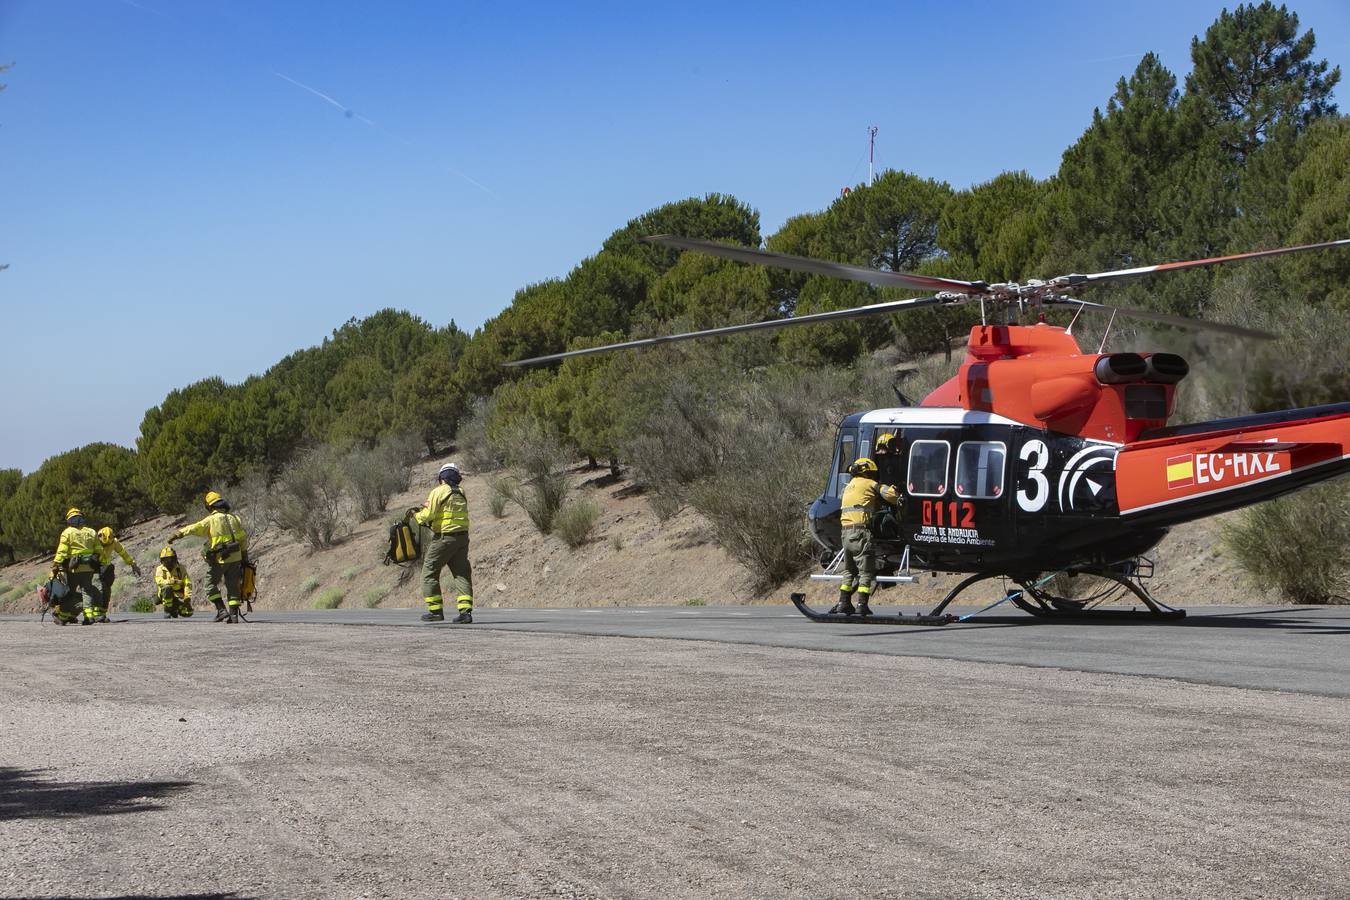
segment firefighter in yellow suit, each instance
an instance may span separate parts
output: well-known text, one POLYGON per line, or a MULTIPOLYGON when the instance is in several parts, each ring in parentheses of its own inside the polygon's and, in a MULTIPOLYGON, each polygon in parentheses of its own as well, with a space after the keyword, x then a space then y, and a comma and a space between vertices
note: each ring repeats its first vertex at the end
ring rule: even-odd
POLYGON ((872 459, 864 457, 856 460, 849 468, 851 479, 845 488, 841 500, 841 523, 846 576, 841 585, 840 598, 832 613, 867 616, 871 615, 869 601, 876 584, 877 554, 870 526, 873 515, 881 509, 883 504, 897 506, 903 501, 895 487, 877 483, 878 467, 872 459), (853 602, 854 593, 858 602, 856 611, 853 602))
POLYGON ((248 549, 248 535, 239 517, 231 512, 229 503, 217 492, 211 491, 205 495, 204 501, 210 513, 200 521, 184 527, 169 538, 169 543, 190 535, 206 538, 203 554, 208 566, 207 586, 208 597, 216 608, 216 622, 238 623, 241 619, 240 608, 242 600, 242 572, 248 549), (222 585, 228 602, 228 607, 222 599, 222 585))
POLYGON ((62 626, 75 622, 80 609, 79 600, 83 593, 84 625, 92 624, 95 619, 93 610, 103 608, 103 598, 94 580, 99 570, 101 547, 95 530, 85 525, 84 516, 78 508, 72 508, 67 511, 65 519, 67 526, 60 535, 51 571, 53 578, 63 577, 70 591, 60 607, 54 610, 54 620, 62 626))
POLYGON ((156 603, 164 605, 164 618, 190 617, 194 614, 191 602, 192 582, 186 569, 179 561, 173 547, 165 547, 160 551, 159 564, 154 571, 154 579, 157 589, 156 603))
POLYGON ((461 624, 471 623, 473 605, 471 568, 468 557, 469 537, 469 515, 467 499, 460 486, 462 474, 455 463, 447 463, 438 471, 438 484, 430 493, 424 507, 408 509, 408 513, 420 525, 429 529, 431 535, 424 543, 424 559, 422 577, 422 588, 427 611, 421 618, 429 622, 445 621, 439 573, 443 567, 448 568, 455 584, 457 617, 451 621, 461 624))
POLYGON ((112 589, 116 576, 112 554, 117 553, 138 578, 142 573, 138 565, 116 538, 110 527, 104 527, 97 532, 100 545, 100 560, 99 581, 104 604, 102 608, 96 607, 92 610, 95 621, 108 623, 107 609, 111 607, 112 589))

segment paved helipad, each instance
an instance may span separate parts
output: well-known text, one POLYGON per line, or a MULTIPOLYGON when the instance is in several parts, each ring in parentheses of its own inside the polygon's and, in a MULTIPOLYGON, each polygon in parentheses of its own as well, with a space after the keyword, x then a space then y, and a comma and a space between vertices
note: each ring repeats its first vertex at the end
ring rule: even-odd
MULTIPOLYGON (((1171 678, 1199 683, 1350 697, 1350 607, 1194 607, 1181 623, 1043 621, 1003 607, 963 623, 940 627, 912 627, 820 624, 807 621, 789 605, 571 609, 479 609, 472 626, 425 625, 415 609, 300 611, 257 610, 251 617, 255 625, 402 626, 444 631, 448 639, 463 628, 699 641, 906 656, 915 656, 1171 678)), ((169 628, 225 627, 201 613, 191 621, 166 621, 155 615, 121 615, 128 625, 169 628)), ((959 614, 976 611, 977 607, 953 608, 959 614)))

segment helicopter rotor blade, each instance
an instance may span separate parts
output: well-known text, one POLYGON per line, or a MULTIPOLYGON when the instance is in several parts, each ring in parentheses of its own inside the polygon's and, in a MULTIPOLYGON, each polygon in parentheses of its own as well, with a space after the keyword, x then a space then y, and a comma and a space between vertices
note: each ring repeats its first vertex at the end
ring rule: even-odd
POLYGON ((881 287, 901 287, 912 289, 978 295, 986 292, 986 282, 969 282, 952 279, 875 269, 867 267, 778 253, 770 251, 671 235, 653 235, 642 238, 648 242, 683 250, 692 250, 746 263, 765 265, 846 280, 858 281, 881 287))
POLYGON ((551 362, 573 357, 625 349, 642 348, 692 339, 751 331, 775 329, 795 325, 816 324, 897 312, 930 305, 955 302, 950 299, 931 296, 905 300, 891 301, 846 309, 716 328, 699 331, 653 337, 502 363, 503 367, 519 367, 551 362))
POLYGON ((1046 298, 1045 305, 1072 305, 1095 310, 1117 313, 1124 316, 1158 322, 1198 331, 1208 331, 1261 340, 1273 340, 1276 336, 1268 332, 1220 322, 1201 320, 1129 307, 1110 306, 1070 297, 1046 298))
POLYGON ((1048 285, 1057 290, 1084 284, 1090 284, 1169 271, 1173 271, 1243 260, 1281 255, 1350 245, 1350 238, 1331 241, 1249 252, 1218 257, 1172 262, 1140 267, 1087 274, 1072 274, 1049 280, 1048 285))

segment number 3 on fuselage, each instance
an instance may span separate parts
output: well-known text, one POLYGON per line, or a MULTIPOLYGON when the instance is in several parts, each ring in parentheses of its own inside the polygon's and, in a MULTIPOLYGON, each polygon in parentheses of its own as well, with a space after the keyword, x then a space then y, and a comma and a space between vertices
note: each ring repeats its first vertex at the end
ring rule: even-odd
POLYGON ((1024 511, 1032 513, 1039 512, 1045 505, 1049 497, 1050 489, 1049 481, 1045 473, 1050 459, 1049 450, 1045 442, 1037 437, 1024 442, 1018 457, 1029 465, 1024 477, 1020 480, 1016 496, 1020 508, 1024 511))

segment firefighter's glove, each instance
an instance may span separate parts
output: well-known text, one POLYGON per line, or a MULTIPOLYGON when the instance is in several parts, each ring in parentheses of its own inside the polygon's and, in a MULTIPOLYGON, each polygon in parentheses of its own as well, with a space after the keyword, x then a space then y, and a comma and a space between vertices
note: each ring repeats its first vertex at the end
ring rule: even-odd
POLYGON ((133 563, 132 570, 135 576, 141 577, 143 573, 139 566, 133 563))
POLYGON ((419 511, 420 513, 421 507, 411 507, 407 509, 405 515, 405 519, 410 518, 414 518, 419 511))

